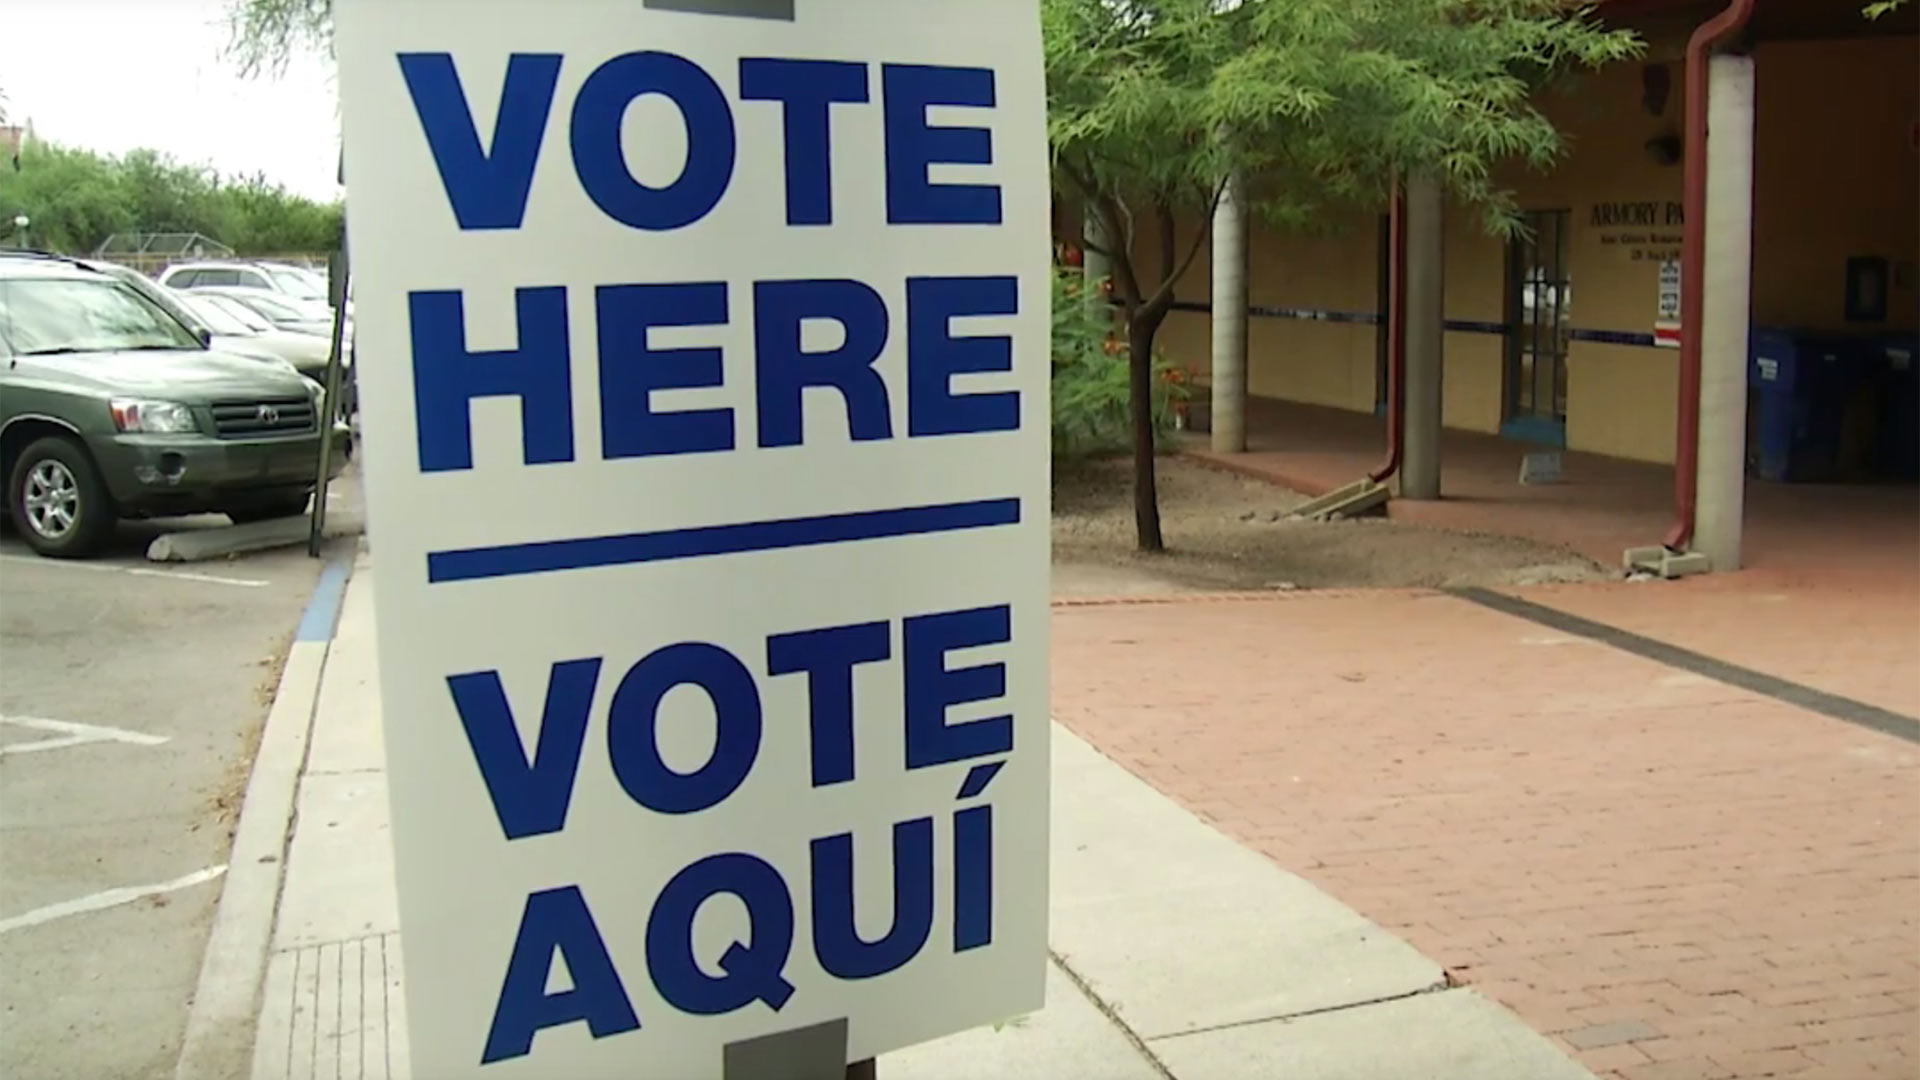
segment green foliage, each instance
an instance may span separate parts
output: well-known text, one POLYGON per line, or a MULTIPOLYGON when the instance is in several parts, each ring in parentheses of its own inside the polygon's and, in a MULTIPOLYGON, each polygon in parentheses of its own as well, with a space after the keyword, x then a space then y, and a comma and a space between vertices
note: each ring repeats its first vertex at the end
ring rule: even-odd
MULTIPOLYGON (((1410 173, 1434 177, 1461 203, 1480 208, 1494 232, 1510 233, 1520 221, 1512 196, 1495 182, 1496 166, 1511 159, 1548 167, 1564 152, 1557 130, 1532 104, 1533 92, 1562 71, 1637 56, 1641 46, 1632 33, 1607 30, 1567 0, 1041 0, 1051 150, 1056 178, 1101 225, 1139 368, 1151 362, 1151 343, 1174 301, 1173 289, 1200 249, 1206 222, 1231 177, 1240 178, 1244 206, 1282 227, 1323 223, 1345 206, 1381 207, 1397 179, 1410 173)), ((1162 547, 1148 433, 1135 428, 1137 542, 1147 552, 1162 547)))
POLYGON ((1869 19, 1878 19, 1904 6, 1907 0, 1879 0, 1869 4, 1863 9, 1863 14, 1869 19))
POLYGON ((339 204, 322 204, 290 193, 259 175, 226 179, 205 168, 182 165, 152 150, 138 150, 118 158, 35 140, 23 149, 21 170, 0 177, 0 218, 25 213, 31 220, 30 240, 34 246, 75 254, 90 253, 115 232, 200 232, 245 254, 325 252, 339 246, 343 214, 339 204))
MULTIPOLYGON (((1103 300, 1087 301, 1080 272, 1062 270, 1055 273, 1053 285, 1051 402, 1053 448, 1057 459, 1123 451, 1130 445, 1129 392, 1129 363, 1113 308, 1103 300)), ((1177 366, 1156 356, 1154 418, 1158 437, 1172 431, 1175 405, 1187 396, 1177 366)))
POLYGON ((332 39, 330 0, 230 0, 228 11, 231 36, 227 55, 238 63, 243 74, 251 76, 282 71, 294 54, 301 51, 312 51, 327 55, 331 53, 332 39))
POLYGON ((1506 232, 1517 219, 1511 198, 1493 179, 1496 164, 1513 158, 1544 168, 1564 152, 1557 130, 1530 102, 1532 92, 1560 70, 1592 67, 1638 55, 1641 45, 1629 31, 1609 31, 1563 0, 1247 0, 1226 11, 1219 0, 1043 0, 1054 161, 1069 185, 1097 204, 1108 203, 1121 230, 1129 229, 1128 199, 1164 201, 1197 213, 1207 211, 1229 169, 1249 177, 1254 208, 1280 225, 1312 222, 1340 204, 1380 205, 1396 173, 1423 172, 1439 178, 1459 201, 1485 209, 1491 227, 1506 232))

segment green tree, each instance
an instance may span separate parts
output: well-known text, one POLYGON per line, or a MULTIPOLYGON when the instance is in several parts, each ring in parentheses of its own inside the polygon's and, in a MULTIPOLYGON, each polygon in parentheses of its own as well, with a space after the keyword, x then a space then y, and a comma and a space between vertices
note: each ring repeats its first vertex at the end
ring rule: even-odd
POLYGON ((243 74, 250 76, 281 71, 296 53, 308 50, 330 55, 332 41, 331 0, 230 0, 229 13, 230 42, 227 55, 237 62, 243 74))
MULTIPOLYGON (((1438 178, 1458 201, 1484 209, 1489 228, 1503 233, 1518 226, 1512 198, 1492 178, 1496 164, 1516 158, 1544 168, 1563 153, 1559 134, 1531 103, 1532 93, 1558 72, 1634 56, 1640 47, 1632 33, 1607 30, 1565 0, 1041 0, 1048 85, 1049 131, 1057 180, 1098 216, 1112 242, 1115 294, 1125 316, 1138 547, 1151 552, 1163 549, 1154 479, 1154 338, 1174 303, 1173 285, 1193 261, 1227 174, 1246 176, 1249 201, 1256 211, 1277 224, 1312 225, 1343 204, 1381 202, 1397 177, 1415 171, 1438 178)), ((232 0, 233 56, 250 72, 278 68, 297 51, 331 49, 330 0, 232 0)))
POLYGON ((1869 19, 1877 19, 1894 11, 1904 6, 1907 0, 1878 0, 1864 7, 1863 13, 1869 19))
POLYGON ((338 245, 342 221, 340 204, 323 204, 293 194, 259 176, 228 181, 205 168, 183 165, 153 150, 137 150, 118 158, 38 140, 23 148, 21 170, 0 183, 0 215, 28 214, 35 246, 77 254, 89 253, 114 232, 199 232, 227 244, 245 255, 329 251, 338 245))
POLYGON ((1154 476, 1152 356, 1156 334, 1173 306, 1175 283, 1193 261, 1228 174, 1243 176, 1250 210, 1281 226, 1312 225, 1346 205, 1381 205, 1396 177, 1412 171, 1436 177, 1457 201, 1483 209, 1489 228, 1505 232, 1518 226, 1515 203, 1494 180, 1495 165, 1515 158, 1545 168, 1563 153, 1556 128, 1532 105, 1532 93, 1560 71, 1631 57, 1640 47, 1631 33, 1607 30, 1560 0, 1042 0, 1052 158, 1059 183, 1099 220, 1111 242, 1114 294, 1125 320, 1129 356, 1137 545, 1143 552, 1163 549, 1154 476))

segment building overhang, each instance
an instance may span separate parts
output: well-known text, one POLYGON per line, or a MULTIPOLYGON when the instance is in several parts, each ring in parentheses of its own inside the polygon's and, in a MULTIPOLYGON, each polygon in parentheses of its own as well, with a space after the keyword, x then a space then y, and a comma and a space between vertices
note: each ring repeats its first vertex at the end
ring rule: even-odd
MULTIPOLYGON (((1920 33, 1920 0, 1910 0, 1903 8, 1874 20, 1862 13, 1869 0, 1762 0, 1756 7, 1748 28, 1748 37, 1755 41, 1816 40, 1920 33)), ((1596 6, 1597 15, 1608 22, 1636 28, 1646 27, 1667 30, 1679 25, 1695 26, 1726 7, 1725 0, 1601 0, 1596 6)))

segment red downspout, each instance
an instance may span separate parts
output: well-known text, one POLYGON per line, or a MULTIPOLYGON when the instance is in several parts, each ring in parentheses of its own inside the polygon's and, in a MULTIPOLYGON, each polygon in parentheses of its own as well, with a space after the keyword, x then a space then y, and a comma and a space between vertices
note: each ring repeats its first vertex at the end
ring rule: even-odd
POLYGON ((1373 483, 1382 483, 1397 471, 1401 463, 1404 420, 1405 325, 1404 297, 1406 274, 1406 248, 1404 230, 1405 200, 1403 191, 1396 185, 1391 195, 1388 227, 1389 231, 1388 309, 1383 315, 1388 336, 1387 391, 1387 450, 1385 460, 1367 476, 1373 483))
POLYGON ((1756 0, 1731 0, 1724 10, 1698 27, 1691 36, 1686 49, 1683 191, 1684 216, 1681 267, 1681 328, 1677 438, 1675 465, 1675 520, 1664 542, 1669 551, 1684 551, 1693 537, 1697 499, 1697 469, 1702 362, 1701 339, 1703 308, 1707 175, 1707 138, 1708 58, 1713 49, 1746 26, 1756 0))

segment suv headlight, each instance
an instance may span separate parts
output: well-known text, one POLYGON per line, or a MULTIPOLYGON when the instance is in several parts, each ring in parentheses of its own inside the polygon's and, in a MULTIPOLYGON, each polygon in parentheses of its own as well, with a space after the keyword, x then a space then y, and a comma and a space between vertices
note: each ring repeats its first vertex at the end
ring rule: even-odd
POLYGON ((190 407, 176 402, 118 399, 111 402, 110 407, 115 427, 122 432, 158 434, 190 433, 198 428, 190 407))

